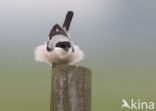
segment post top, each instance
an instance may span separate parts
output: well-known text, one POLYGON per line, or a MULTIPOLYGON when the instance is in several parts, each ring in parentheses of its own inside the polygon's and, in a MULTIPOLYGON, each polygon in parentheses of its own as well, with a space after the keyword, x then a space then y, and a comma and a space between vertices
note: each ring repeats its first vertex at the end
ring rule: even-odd
POLYGON ((53 68, 58 69, 58 68, 65 69, 69 68, 76 69, 81 69, 91 72, 91 69, 83 66, 79 66, 66 64, 62 64, 56 65, 57 64, 54 65, 53 63, 52 68, 53 70, 53 68))

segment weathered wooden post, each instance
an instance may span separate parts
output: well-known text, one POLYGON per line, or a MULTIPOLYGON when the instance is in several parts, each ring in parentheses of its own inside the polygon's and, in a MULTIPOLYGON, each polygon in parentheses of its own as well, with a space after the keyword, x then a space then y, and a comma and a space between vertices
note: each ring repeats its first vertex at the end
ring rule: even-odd
POLYGON ((72 65, 54 65, 52 68, 52 72, 51 89, 51 94, 50 107, 50 111, 91 111, 91 70, 84 67, 79 67, 72 65))

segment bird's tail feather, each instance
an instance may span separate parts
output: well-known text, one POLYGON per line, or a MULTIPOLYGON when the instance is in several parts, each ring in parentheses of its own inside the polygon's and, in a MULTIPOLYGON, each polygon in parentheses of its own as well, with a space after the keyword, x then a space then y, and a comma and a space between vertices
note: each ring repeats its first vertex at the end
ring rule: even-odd
POLYGON ((73 12, 72 11, 68 11, 66 15, 66 16, 65 20, 63 24, 63 29, 64 27, 66 31, 68 31, 70 26, 71 21, 73 17, 73 12))

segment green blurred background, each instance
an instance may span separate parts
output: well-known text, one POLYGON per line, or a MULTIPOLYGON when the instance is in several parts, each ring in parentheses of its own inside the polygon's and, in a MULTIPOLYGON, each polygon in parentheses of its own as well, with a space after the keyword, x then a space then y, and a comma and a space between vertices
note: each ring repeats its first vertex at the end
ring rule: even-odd
POLYGON ((0 111, 49 111, 50 91, 51 67, 46 64, 37 62, 34 61, 34 48, 40 44, 47 40, 49 32, 53 25, 56 23, 62 24, 66 13, 69 10, 73 10, 75 13, 71 26, 70 32, 72 40, 81 47, 81 48, 85 53, 85 59, 81 62, 77 64, 91 68, 93 73, 92 92, 92 107, 93 111, 121 111, 122 99, 124 98, 128 101, 132 98, 136 100, 139 99, 142 101, 152 101, 156 103, 156 0, 76 0, 78 1, 70 0, 63 1, 59 0, 0 0, 0 111))

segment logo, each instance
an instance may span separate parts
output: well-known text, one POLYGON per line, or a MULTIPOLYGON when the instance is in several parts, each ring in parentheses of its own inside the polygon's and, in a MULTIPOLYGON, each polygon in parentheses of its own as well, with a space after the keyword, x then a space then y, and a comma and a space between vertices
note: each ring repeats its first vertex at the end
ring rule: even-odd
POLYGON ((150 110, 153 110, 154 108, 154 102, 149 102, 138 100, 131 99, 130 102, 128 102, 124 99, 122 99, 123 105, 122 103, 121 109, 125 108, 130 109, 143 109, 141 110, 145 109, 148 110, 146 109, 150 110))

